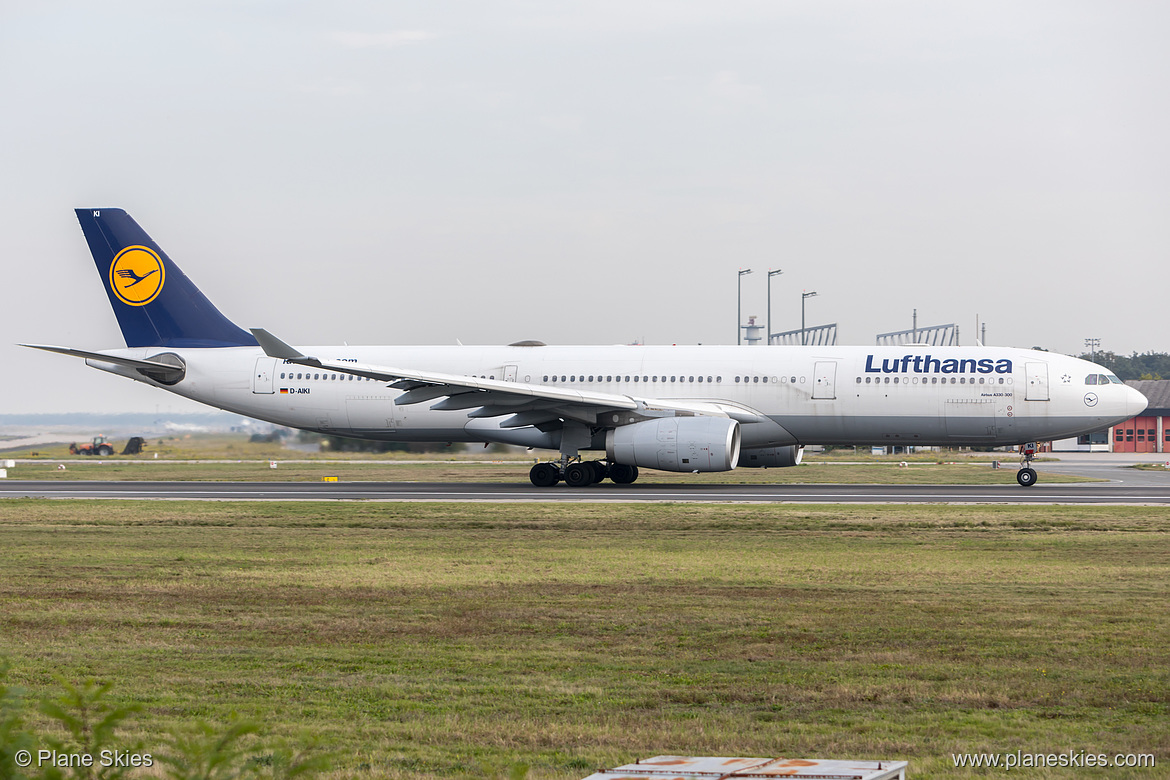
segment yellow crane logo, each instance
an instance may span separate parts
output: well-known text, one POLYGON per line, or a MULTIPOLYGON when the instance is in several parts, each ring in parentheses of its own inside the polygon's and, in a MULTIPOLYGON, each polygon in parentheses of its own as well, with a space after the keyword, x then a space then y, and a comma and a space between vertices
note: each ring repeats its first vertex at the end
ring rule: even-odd
POLYGON ((165 280, 165 267, 159 255, 149 248, 142 246, 129 246, 117 254, 110 266, 110 287, 121 301, 132 306, 143 306, 154 300, 161 291, 165 280))

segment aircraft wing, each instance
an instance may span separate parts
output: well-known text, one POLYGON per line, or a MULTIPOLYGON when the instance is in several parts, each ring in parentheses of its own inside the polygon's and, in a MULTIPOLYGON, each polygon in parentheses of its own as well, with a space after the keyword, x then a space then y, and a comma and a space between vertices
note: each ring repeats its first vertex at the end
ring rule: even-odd
POLYGON ((293 363, 388 382, 391 387, 406 391, 394 400, 399 406, 434 401, 430 408, 437 410, 467 410, 470 418, 486 418, 512 415, 500 425, 506 428, 542 425, 563 418, 593 425, 601 424, 599 415, 620 411, 631 412, 640 417, 687 415, 730 417, 744 423, 760 422, 766 419, 753 410, 726 402, 652 399, 563 387, 555 387, 412 369, 321 359, 304 354, 262 329, 250 329, 267 355, 293 363))

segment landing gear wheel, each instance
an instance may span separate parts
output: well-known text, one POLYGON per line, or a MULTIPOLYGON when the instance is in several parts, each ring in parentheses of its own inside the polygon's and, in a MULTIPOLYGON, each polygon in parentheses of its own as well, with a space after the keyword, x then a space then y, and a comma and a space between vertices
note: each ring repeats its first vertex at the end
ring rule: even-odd
POLYGON ((1024 487, 1031 487, 1037 482, 1037 472, 1033 469, 1029 467, 1025 467, 1017 472, 1017 482, 1024 487))
POLYGON ((609 468, 609 477, 615 484, 632 484, 638 477, 639 472, 637 466, 630 466, 622 464, 611 464, 609 468))
POLYGON ((591 467, 594 473, 593 483, 596 484, 602 482, 608 475, 608 468, 603 463, 596 461, 592 461, 587 464, 591 467))
POLYGON ((564 469, 564 478, 565 482, 568 486, 576 488, 589 486, 594 483, 594 479, 595 473, 592 467, 586 463, 579 462, 571 464, 564 469))
POLYGON ((550 463, 536 463, 530 471, 530 480, 532 484, 538 487, 551 487, 556 485, 560 480, 560 473, 556 466, 550 463))

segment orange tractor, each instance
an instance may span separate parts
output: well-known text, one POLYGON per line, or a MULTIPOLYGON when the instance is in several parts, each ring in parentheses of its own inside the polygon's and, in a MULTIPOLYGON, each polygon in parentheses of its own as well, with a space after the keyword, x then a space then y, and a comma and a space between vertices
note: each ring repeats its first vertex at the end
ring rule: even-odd
POLYGON ((75 455, 79 454, 89 456, 93 455, 102 456, 111 456, 114 452, 114 448, 109 442, 108 438, 104 435, 100 435, 93 438, 92 443, 78 445, 74 443, 70 445, 69 452, 75 455))

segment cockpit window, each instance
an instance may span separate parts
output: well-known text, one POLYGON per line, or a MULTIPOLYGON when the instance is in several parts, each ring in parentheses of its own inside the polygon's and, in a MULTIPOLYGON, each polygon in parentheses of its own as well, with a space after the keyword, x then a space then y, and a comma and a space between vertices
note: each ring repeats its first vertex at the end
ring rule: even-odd
POLYGON ((1098 385, 1098 375, 1094 374, 1091 374, 1086 377, 1085 382, 1086 385, 1098 385))
POLYGON ((1088 385, 1105 385, 1111 383, 1115 383, 1122 384, 1121 380, 1112 375, 1098 374, 1091 374, 1086 377, 1085 384, 1088 385))
POLYGON ((1107 374, 1107 378, 1110 383, 1119 384, 1124 384, 1120 378, 1113 374, 1107 374))

